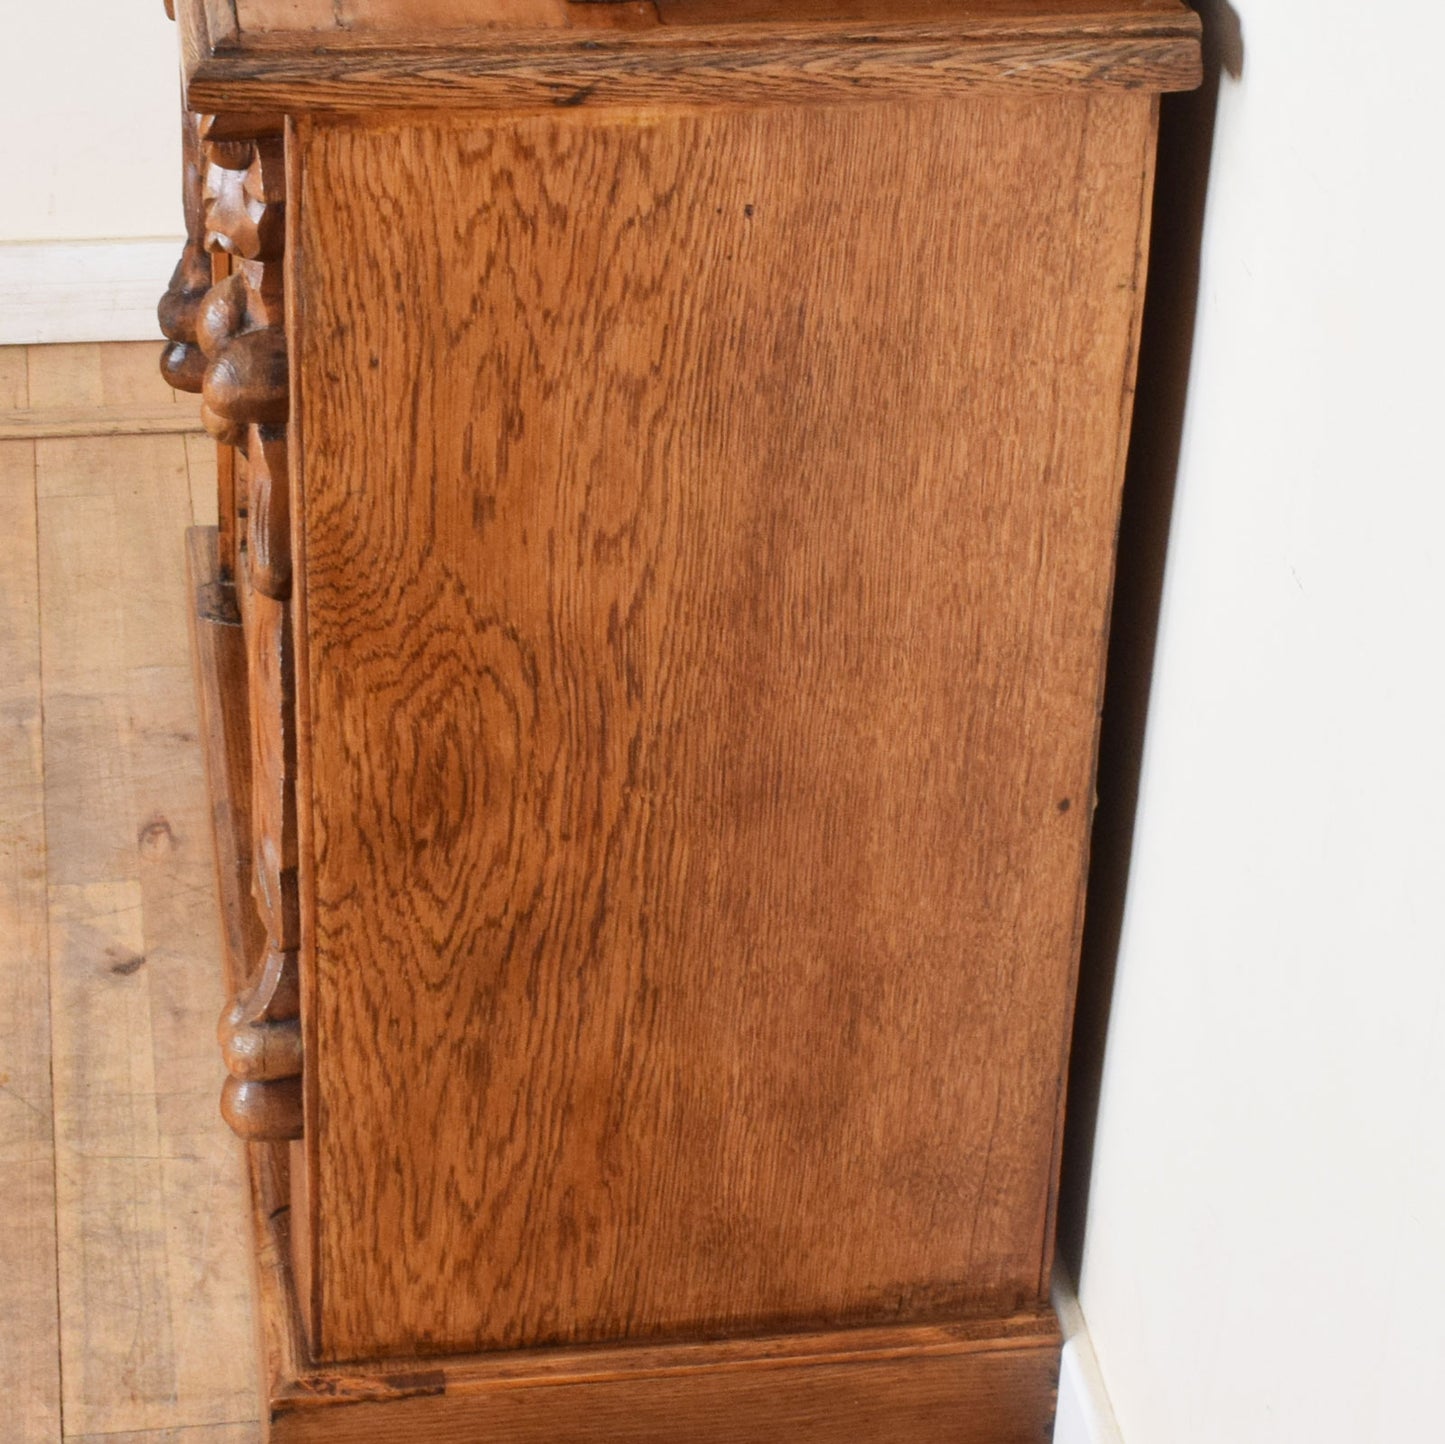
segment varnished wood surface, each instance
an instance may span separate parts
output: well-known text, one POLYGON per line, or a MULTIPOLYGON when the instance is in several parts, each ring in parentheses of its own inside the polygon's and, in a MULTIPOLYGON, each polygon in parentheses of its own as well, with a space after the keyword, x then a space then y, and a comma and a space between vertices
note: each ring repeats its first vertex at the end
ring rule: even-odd
POLYGON ((1001 1313, 1045 1296, 1059 1081, 1071 1003, 1105 618, 1152 149, 1149 97, 710 114, 614 127, 586 117, 540 118, 473 129, 300 127, 302 499, 302 796, 310 799, 308 1117, 319 1352, 336 1357, 1001 1313), (452 295, 466 276, 467 306, 417 306, 415 297, 452 295))
POLYGON ((416 6, 383 0, 341 7, 243 0, 239 14, 218 0, 189 0, 181 13, 189 105, 198 111, 281 110, 288 112, 428 107, 504 109, 845 100, 975 89, 1033 92, 1090 89, 1192 89, 1200 77, 1198 17, 1178 0, 968 0, 913 0, 904 6, 858 0, 837 4, 790 0, 733 7, 715 0, 661 0, 660 6, 568 5, 559 0, 509 7, 488 0, 416 6))
MULTIPOLYGON (((522 1351, 501 1355, 330 1367, 311 1362, 302 1333, 291 1269, 291 1188, 284 1150, 258 1144, 248 1149, 270 1444, 410 1444, 417 1439, 464 1444, 483 1436, 500 1444, 537 1444, 564 1439, 739 1444, 779 1437, 821 1443, 838 1439, 976 1444, 1040 1444, 1049 1437, 1059 1346, 1058 1326, 1048 1311, 943 1327, 911 1326, 755 1339, 577 1350, 522 1351)), ((233 630, 208 615, 207 598, 217 583, 215 532, 196 529, 188 540, 204 718, 224 719, 243 675, 233 630)), ((244 858, 247 809, 242 794, 250 754, 208 727, 206 748, 220 827, 217 839, 223 873, 244 858)), ((250 915, 242 900, 233 896, 231 905, 250 915)))
POLYGON ((653 1441, 657 1444, 747 1444, 782 1438, 825 1444, 841 1438, 922 1444, 1042 1444, 1051 1437, 1060 1337, 1051 1311, 943 1328, 906 1327, 737 1341, 531 1352, 340 1366, 317 1365, 307 1355, 290 1267, 293 1192, 282 1153, 255 1145, 249 1151, 270 1444, 469 1444, 480 1437, 501 1444, 550 1444, 554 1441, 653 1441))
POLYGON ((191 642, 197 675, 200 739, 206 763, 224 947, 225 994, 233 996, 243 990, 255 960, 263 955, 266 939, 261 920, 252 900, 251 751, 248 707, 240 704, 246 695, 246 654, 232 589, 221 582, 214 530, 195 528, 187 533, 187 576, 192 632, 191 642), (237 699, 229 707, 222 699, 237 699))
MULTIPOLYGON (((255 959, 263 954, 267 936, 251 895, 252 858, 252 754, 247 697, 247 651, 240 627, 231 618, 230 597, 218 608, 215 598, 231 591, 220 568, 217 529, 195 526, 186 535, 186 552, 193 648, 224 933, 225 993, 234 998, 244 992, 255 959)), ((291 1179, 288 1144, 276 1142, 247 1144, 251 1228, 247 1239, 254 1267, 264 1398, 279 1397, 305 1371, 304 1345, 291 1270, 291 1179)))
POLYGON ((284 37, 303 35, 308 43, 390 46, 401 36, 445 47, 458 31, 498 32, 507 36, 536 29, 569 29, 582 33, 645 20, 647 29, 731 25, 904 25, 952 21, 976 33, 1014 36, 1067 23, 1077 28, 1120 28, 1177 16, 1183 7, 1175 0, 656 0, 623 0, 619 3, 578 4, 568 0, 211 0, 212 22, 223 45, 246 37, 272 36, 268 43, 278 47, 297 43, 284 37))
MULTIPOLYGON (((286 424, 289 410, 288 356, 284 329, 285 157, 281 130, 269 122, 251 136, 235 135, 235 120, 222 140, 214 123, 189 115, 184 119, 187 244, 158 312, 168 344, 160 368, 170 385, 202 393, 201 421, 222 448, 218 466, 220 530, 216 557, 217 579, 197 602, 196 654, 201 673, 219 670, 235 650, 220 623, 239 624, 245 643, 238 682, 209 689, 242 717, 226 717, 221 730, 246 732, 251 755, 245 772, 231 788, 227 766, 211 767, 213 784, 223 775, 222 799, 248 792, 252 803, 251 852, 246 871, 264 929, 263 945, 236 967, 241 989, 229 1000, 216 1033, 228 1074, 221 1096, 221 1116, 247 1142, 299 1139, 303 1128, 299 1008, 294 693, 290 613, 289 502, 286 424)), ((226 891, 232 868, 222 862, 221 884, 226 891)))
MULTIPOLYGON (((45 437, 0 445, 0 648, 0 692, 7 720, 0 746, 0 905, 9 943, 0 953, 0 1166, 6 1194, 0 1241, 0 1434, 6 1443, 260 1444, 239 1151, 216 1128, 214 1050, 206 1046, 220 998, 210 837, 188 667, 180 554, 165 545, 214 495, 213 448, 192 449, 195 437, 45 437), (58 1164, 50 1184, 50 1138, 58 1164)), ((149 408, 171 395, 155 371, 155 344, 0 349, 0 405, 39 416, 149 408)))
POLYGON ((666 1350, 569 1358, 558 1372, 520 1360, 511 1379, 453 1362, 403 1381, 385 1402, 355 1402, 326 1390, 344 1385, 319 1372, 305 1381, 319 1391, 309 1402, 289 1398, 273 1403, 271 1444, 471 1444, 480 1438, 499 1444, 590 1444, 757 1444, 778 1439, 803 1444, 900 1444, 1048 1444, 1052 1430, 1059 1347, 1055 1331, 1035 1320, 1031 1332, 947 1347, 926 1347, 904 1334, 872 1352, 842 1339, 807 1340, 794 1355, 765 1352, 772 1340, 729 1358, 726 1346, 703 1346, 685 1363, 666 1350))

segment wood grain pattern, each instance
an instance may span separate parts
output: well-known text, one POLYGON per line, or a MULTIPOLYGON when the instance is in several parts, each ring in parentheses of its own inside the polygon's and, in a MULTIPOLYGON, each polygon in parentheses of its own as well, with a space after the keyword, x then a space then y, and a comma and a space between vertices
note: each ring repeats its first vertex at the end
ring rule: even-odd
POLYGON ((215 1060, 208 1042, 219 995, 206 964, 216 951, 207 809, 198 765, 178 567, 157 566, 154 544, 190 507, 183 441, 175 438, 45 442, 38 447, 51 977, 60 1273, 65 1420, 73 1433, 116 1433, 253 1419, 251 1327, 239 1228, 226 1226, 227 1200, 239 1183, 238 1155, 214 1124, 215 1060))
POLYGON ((1006 1313, 1044 1298, 1059 1075, 1069 1020, 1104 632, 1153 132, 1148 96, 692 115, 609 126, 587 116, 388 129, 301 124, 301 364, 303 644, 314 870, 304 876, 309 1132, 317 1353, 326 1358, 1006 1313), (416 307, 414 296, 450 294, 467 276, 467 307, 416 307))
POLYGON ((247 576, 251 589, 269 598, 284 602, 291 594, 290 504, 288 446, 284 428, 253 426, 247 443, 247 576))
POLYGON ((232 998, 246 989, 255 960, 264 956, 267 936, 251 896, 253 845, 251 819, 251 751, 248 708, 245 704, 247 668, 245 645, 236 605, 219 567, 215 530, 197 527, 187 532, 187 577, 190 596, 191 644, 197 680, 200 739, 206 767, 223 935, 224 994, 232 998))
MULTIPOLYGON (((244 674, 231 706, 245 708, 251 757, 245 781, 253 809, 249 876, 265 937, 216 1029, 228 1073, 221 1097, 221 1116, 247 1141, 299 1139, 303 1127, 297 950, 299 939, 296 863, 294 684, 290 617, 289 492, 285 425, 290 405, 288 351, 284 329, 286 176, 284 134, 271 122, 249 137, 190 116, 187 125, 187 251, 160 311, 173 345, 161 363, 167 380, 202 391, 201 421, 221 446, 217 580, 202 605, 216 624, 238 613, 245 637, 244 674), (202 269, 203 262, 208 286, 187 279, 202 269)), ((218 665, 224 646, 203 627, 197 634, 197 659, 218 665)), ((245 924, 229 921, 233 949, 245 924)), ((231 880, 222 863, 223 896, 231 880)))
MULTIPOLYGON (((48 969, 40 632, 34 446, 28 443, 0 442, 0 753, 0 932, 6 943, 0 950, 0 1174, 4 1180, 4 1227, 0 1229, 0 1406, 13 1444, 53 1444, 60 1439, 60 1380, 48 969)), ((8 400, 23 400, 23 355, 1 394, 8 400)))
MULTIPOLYGON (((247 995, 255 960, 266 953, 266 935, 250 895, 252 847, 251 767, 246 653, 240 626, 218 615, 212 599, 227 587, 219 561, 219 540, 215 527, 194 526, 187 534, 187 575, 191 597, 192 640, 208 783, 215 822, 214 835, 221 907, 227 927, 224 959, 226 992, 234 999, 247 995)), ((251 1209, 251 1238, 260 1329, 263 1398, 280 1399, 306 1371, 305 1349, 296 1298, 306 1287, 304 1246, 293 1250, 291 1144, 264 1141, 246 1147, 251 1209)))
POLYGON ((66 1435, 66 1444, 261 1444, 264 1437, 259 1420, 235 1424, 186 1426, 144 1431, 74 1435, 66 1435))
POLYGON ((824 1443, 840 1437, 959 1444, 1042 1444, 1049 1438, 1060 1340, 1051 1311, 944 1327, 912 1326, 743 1340, 518 1352, 500 1355, 321 1366, 307 1358, 289 1269, 292 1189, 283 1152, 257 1146, 249 1150, 271 1444, 410 1444, 416 1440, 524 1444, 563 1439, 745 1444, 782 1437, 824 1443))
POLYGON ((300 946, 299 904, 297 898, 297 861, 295 779, 294 669, 288 610, 285 603, 253 591, 244 607, 248 668, 248 696, 251 712, 253 809, 253 886, 257 906, 271 946, 281 951, 292 951, 300 946))
MULTIPOLYGON (((382 1402, 355 1402, 328 1394, 273 1403, 271 1444, 467 1444, 480 1439, 506 1444, 629 1440, 641 1444, 755 1444, 762 1439, 832 1444, 840 1438, 878 1444, 1046 1444, 1051 1435, 1058 1354, 1057 1335, 1036 1319, 1031 1334, 921 1348, 905 1335, 876 1353, 838 1337, 803 1340, 795 1357, 754 1348, 751 1356, 728 1358, 726 1345, 702 1346, 686 1364, 667 1348, 570 1359, 571 1370, 552 1372, 542 1361, 525 1360, 537 1372, 509 1379, 448 1361, 446 1367, 423 1372, 382 1402)), ((324 1390, 330 1382, 321 1374, 313 1381, 324 1390)))
MULTIPOLYGON (((20 409, 0 409, 0 442, 65 437, 140 436, 181 435, 203 431, 196 405, 179 405, 167 400, 158 405, 103 407, 64 407, 44 410, 20 409)), ((147 343, 148 351, 153 352, 153 346, 147 343)))
POLYGON ((24 409, 28 404, 28 366, 27 347, 0 347, 0 405, 7 409, 24 409))
POLYGON ((1187 90, 1200 81, 1198 18, 1177 0, 1122 5, 1119 0, 953 4, 932 0, 906 5, 781 3, 749 6, 737 19, 720 5, 662 4, 656 18, 622 26, 612 5, 567 5, 564 24, 538 22, 526 7, 507 25, 507 8, 491 3, 447 7, 450 14, 477 16, 474 29, 410 18, 413 7, 375 3, 352 7, 352 22, 299 8, 295 25, 278 25, 277 7, 267 0, 250 30, 244 5, 238 34, 218 43, 199 14, 185 25, 188 105, 197 110, 350 111, 420 107, 504 109, 840 101, 956 92, 960 88, 1031 92, 1090 89, 1187 90))
MULTIPOLYGON (((209 842, 183 683, 180 556, 155 543, 189 514, 177 439, 0 444, 0 917, 9 944, 0 955, 0 1173, 5 1185, 5 1226, 0 1231, 0 1436, 9 1444, 61 1444, 60 1377, 67 1379, 66 1440, 147 1444, 258 1444, 245 1258, 238 1233, 236 1156, 214 1123, 214 1063, 204 1043, 221 991, 208 966, 214 956, 215 912, 206 877, 209 842), (78 936, 77 891, 104 848, 77 855, 76 840, 89 838, 138 858, 140 920, 107 916, 93 875, 89 944, 78 936), (149 991, 148 1029, 130 1028, 131 1009, 104 1006, 111 989, 149 991), (56 999, 57 1087, 51 1091, 50 945, 65 943, 56 999), (132 1093, 117 1092, 117 1054, 150 1046, 156 1059, 148 1069, 131 1060, 132 1093), (147 1110, 153 1111, 160 1146, 141 1157, 125 1150, 147 1110), (130 972, 131 954, 107 959, 104 948, 133 927, 146 961, 130 972), (50 1162, 52 1134, 60 1136, 64 1176, 57 1196, 50 1162), (58 1262, 65 1268, 66 1325, 61 1349, 58 1262), (100 1005, 78 1016, 77 1003, 92 989, 100 1005), (153 1093, 138 1090, 145 1073, 156 1077, 153 1093), (117 718, 112 738, 98 724, 117 718)), ((0 349, 0 404, 23 413, 33 393, 42 420, 67 405, 115 411, 174 404, 149 343, 0 349)))
POLYGON ((178 396, 156 372, 154 342, 146 341, 131 343, 84 343, 36 346, 0 353, 13 355, 26 372, 25 392, 6 404, 42 417, 70 411, 90 410, 101 413, 115 413, 127 410, 142 414, 168 406, 183 414, 192 403, 178 396))
POLYGON ((191 497, 190 520, 195 527, 216 528, 219 519, 218 474, 218 448, 202 435, 188 434, 185 439, 185 450, 191 497))
MULTIPOLYGON (((270 1444, 410 1444, 416 1440, 469 1444, 478 1437, 509 1444, 558 1440, 643 1440, 738 1444, 780 1437, 828 1442, 840 1437, 959 1444, 1042 1443, 1049 1438, 1060 1340, 1051 1312, 945 1327, 916 1326, 746 1340, 530 1352, 343 1366, 317 1365, 307 1356, 290 1268, 292 1188, 283 1151, 260 1146, 249 1149, 270 1444)), ((209 539, 192 539, 193 560, 209 539)), ((220 674, 205 672, 204 683, 214 689, 220 674)))
POLYGON ((662 0, 642 6, 624 1, 582 6, 569 0, 237 0, 234 7, 240 43, 268 31, 272 47, 295 46, 297 34, 310 43, 394 46, 398 36, 415 36, 435 47, 454 44, 453 31, 511 31, 567 28, 585 33, 608 24, 618 10, 646 9, 653 28, 685 26, 778 26, 798 24, 911 25, 946 22, 967 27, 971 33, 1005 33, 1010 37, 1048 29, 1066 21, 1075 26, 1122 27, 1179 15, 1178 0, 662 0))
POLYGON ((263 1444, 262 1426, 257 1420, 242 1423, 218 1425, 203 1425, 132 1432, 90 1434, 66 1436, 66 1444, 263 1444))
MULTIPOLYGON (((269 826, 288 827, 294 845, 294 801, 275 776, 258 789, 252 777, 267 774, 268 763, 285 762, 268 753, 255 768, 248 650, 231 587, 219 579, 216 537, 210 530, 193 529, 188 538, 188 573, 193 597, 192 634, 213 821, 221 909, 226 928, 226 979, 230 1000, 217 1027, 223 1055, 231 1075, 222 1091, 222 1116, 244 1139, 273 1140, 299 1136, 301 1048, 295 956, 270 945, 265 918, 252 897, 258 878, 256 841, 269 826), (261 824, 252 827, 253 806, 261 824)), ((289 884, 294 904, 294 859, 289 884)), ((270 882, 274 894, 281 882, 270 882)))
MULTIPOLYGON (((247 974, 247 983, 224 1011, 218 1033, 229 1076, 222 1091, 222 1116, 241 1137, 254 1142, 296 1139, 302 1135, 302 1048, 297 950, 300 943, 296 786, 296 709, 292 630, 289 603, 252 586, 255 568, 249 560, 238 582, 246 658, 244 689, 227 696, 226 706, 246 708, 250 743, 251 839, 250 885, 265 941, 247 974)), ((252 427, 248 472, 267 461, 261 428, 252 427)), ((271 460, 280 464, 279 444, 271 448, 271 460)), ((248 538, 258 533, 248 517, 248 538)))

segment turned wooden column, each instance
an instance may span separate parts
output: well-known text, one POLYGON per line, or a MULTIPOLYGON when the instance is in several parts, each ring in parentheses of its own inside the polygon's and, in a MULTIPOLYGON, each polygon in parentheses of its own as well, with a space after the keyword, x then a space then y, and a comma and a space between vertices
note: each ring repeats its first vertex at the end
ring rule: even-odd
POLYGON ((222 1093, 222 1114, 239 1135, 253 1141, 298 1139, 302 1134, 302 1049, 299 1010, 295 711, 287 431, 289 388, 284 309, 285 161, 283 137, 275 124, 246 139, 215 116, 184 117, 186 246, 159 311, 168 344, 162 354, 162 372, 173 385, 202 395, 202 421, 223 452, 219 558, 227 606, 244 633, 247 663, 253 840, 252 891, 267 941, 243 988, 223 1010, 217 1034, 229 1075, 222 1093))

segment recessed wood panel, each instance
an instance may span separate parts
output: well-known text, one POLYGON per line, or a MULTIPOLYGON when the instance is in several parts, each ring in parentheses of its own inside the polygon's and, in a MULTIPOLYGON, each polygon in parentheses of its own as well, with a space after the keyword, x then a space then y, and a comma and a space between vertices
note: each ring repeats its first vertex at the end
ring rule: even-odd
POLYGON ((1092 758, 1153 133, 1151 97, 1075 97, 634 117, 562 115, 455 126, 300 125, 296 241, 300 452, 302 765, 309 1168, 316 1347, 329 1358, 776 1330, 1006 1312, 1045 1298, 1054 1153, 1092 798, 1092 758))

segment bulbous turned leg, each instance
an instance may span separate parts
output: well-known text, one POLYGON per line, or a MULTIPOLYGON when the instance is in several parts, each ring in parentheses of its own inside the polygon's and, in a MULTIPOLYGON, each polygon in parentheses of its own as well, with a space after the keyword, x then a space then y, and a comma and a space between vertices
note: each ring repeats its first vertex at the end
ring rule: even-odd
POLYGON ((161 352, 160 368, 163 376, 171 386, 179 390, 197 394, 202 391, 207 360, 198 343, 197 323, 202 303, 210 287, 211 263, 209 255, 197 245, 188 243, 172 276, 170 284, 158 307, 160 327, 168 342, 161 352))
POLYGON ((229 1077, 222 1091, 221 1116, 237 1135, 247 1142, 273 1142, 298 1140, 303 1136, 302 1080, 300 1076, 275 1082, 251 1082, 229 1077))
POLYGON ((303 1125, 301 1078, 303 1057, 296 955, 270 947, 266 954, 253 986, 226 1005, 218 1024, 218 1038, 229 1075, 222 1092, 221 1111, 227 1123, 247 1141, 283 1141, 302 1137, 303 1125))

